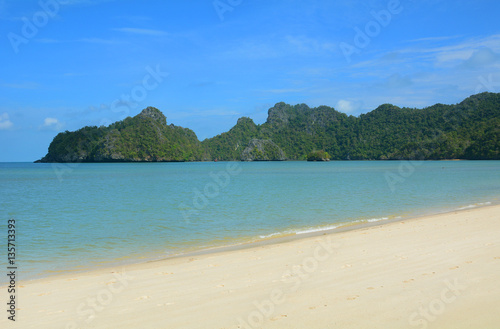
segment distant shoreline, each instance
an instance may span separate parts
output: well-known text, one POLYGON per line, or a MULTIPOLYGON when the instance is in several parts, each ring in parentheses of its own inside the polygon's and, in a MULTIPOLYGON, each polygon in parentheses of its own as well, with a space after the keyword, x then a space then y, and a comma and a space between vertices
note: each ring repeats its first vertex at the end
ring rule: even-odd
MULTIPOLYGON (((350 160, 340 160, 318 161, 313 161, 293 159, 294 160, 254 160, 250 161, 244 160, 221 160, 215 161, 211 160, 201 161, 118 161, 88 161, 66 162, 47 162, 39 160, 24 163, 56 163, 63 164, 67 163, 71 164, 84 163, 200 163, 223 162, 263 162, 267 163, 278 162, 340 162, 371 161, 389 162, 404 161, 500 161, 496 159, 484 159, 486 160, 478 159, 386 159, 382 160, 378 159, 376 160, 372 159, 350 160)), ((7 163, 12 163, 10 162, 4 162, 7 163)))

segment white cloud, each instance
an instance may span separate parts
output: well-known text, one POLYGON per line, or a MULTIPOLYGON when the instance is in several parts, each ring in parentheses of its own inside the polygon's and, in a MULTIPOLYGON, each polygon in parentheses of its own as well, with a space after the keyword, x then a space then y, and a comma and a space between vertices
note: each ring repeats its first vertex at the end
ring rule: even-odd
POLYGON ((341 112, 349 114, 355 112, 361 108, 361 104, 359 102, 355 102, 341 99, 341 100, 338 101, 336 105, 336 110, 341 112))
POLYGON ((13 125, 13 123, 9 120, 9 116, 8 113, 4 113, 0 115, 0 130, 5 130, 10 129, 13 125))
POLYGON ((48 117, 44 119, 44 124, 40 127, 43 129, 45 129, 57 131, 61 130, 64 126, 64 123, 60 122, 57 118, 52 118, 48 117))

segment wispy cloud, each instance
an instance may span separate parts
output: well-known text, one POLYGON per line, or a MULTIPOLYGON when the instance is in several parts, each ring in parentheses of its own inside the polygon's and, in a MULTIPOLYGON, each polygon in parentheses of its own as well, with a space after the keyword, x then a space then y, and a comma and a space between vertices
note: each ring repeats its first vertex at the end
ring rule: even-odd
POLYGON ((65 0, 60 2, 63 4, 66 5, 94 5, 102 3, 114 1, 115 0, 65 0))
MULTIPOLYGON (((449 41, 440 46, 424 44, 418 46, 396 49, 380 54, 378 57, 354 64, 350 67, 358 69, 365 69, 369 68, 375 71, 387 65, 394 67, 395 64, 402 65, 407 65, 431 68, 452 68, 470 66, 477 68, 482 63, 492 63, 500 52, 500 36, 499 34, 481 38, 473 38, 465 40, 451 40, 459 38, 459 36, 451 37, 442 37, 449 41)), ((431 39, 431 38, 424 38, 420 40, 431 39)), ((438 40, 438 38, 432 38, 433 40, 438 40)))
POLYGON ((199 117, 207 117, 236 116, 240 116, 241 114, 240 112, 232 110, 220 108, 215 108, 217 109, 201 110, 193 110, 175 114, 175 118, 180 119, 178 118, 199 117))
POLYGON ((100 44, 105 44, 112 45, 121 44, 125 42, 113 39, 109 39, 92 37, 84 37, 86 38, 82 38, 74 40, 62 40, 47 38, 42 38, 34 40, 38 43, 47 44, 54 44, 75 43, 79 43, 100 44))
POLYGON ((456 43, 449 44, 445 46, 435 47, 429 47, 409 48, 400 50, 401 53, 416 56, 422 59, 426 59, 435 60, 437 64, 456 64, 456 61, 467 60, 473 53, 481 48, 489 48, 493 51, 500 51, 500 34, 499 34, 481 38, 475 38, 456 43))
POLYGON ((21 83, 1 83, 0 86, 2 88, 21 89, 35 89, 39 88, 39 85, 37 83, 31 82, 25 82, 21 83))
POLYGON ((493 51, 489 48, 481 48, 481 49, 474 51, 472 55, 464 61, 461 65, 461 67, 472 69, 478 69, 488 67, 495 64, 500 63, 500 54, 493 51))
POLYGON ((455 39, 463 37, 463 35, 457 35, 453 36, 447 36, 433 37, 429 37, 414 39, 406 41, 408 42, 435 42, 448 40, 455 39))
POLYGON ((304 36, 293 36, 289 35, 285 37, 285 38, 289 45, 294 50, 301 53, 312 53, 317 54, 324 51, 333 52, 338 50, 335 44, 330 42, 324 41, 317 39, 304 36))
POLYGON ((131 34, 143 35, 156 36, 165 36, 169 34, 166 31, 151 29, 135 28, 126 27, 122 28, 115 28, 112 30, 116 31, 131 34))
POLYGON ((255 40, 243 40, 238 42, 235 46, 222 50, 222 53, 217 53, 216 56, 218 59, 223 58, 235 59, 236 58, 241 60, 246 59, 255 60, 276 58, 282 55, 282 50, 278 49, 276 46, 266 42, 255 40))
POLYGON ((13 123, 10 121, 8 113, 2 113, 4 114, 0 114, 0 130, 5 130, 9 129, 13 127, 13 123))
POLYGON ((123 42, 116 40, 112 39, 94 38, 83 38, 76 41, 79 42, 95 44, 101 44, 114 45, 123 43, 123 42))
POLYGON ((269 93, 278 94, 293 93, 297 93, 306 91, 306 89, 304 88, 284 88, 282 89, 272 89, 264 90, 264 92, 269 93))
POLYGON ((386 78, 379 86, 386 88, 402 88, 407 87, 412 85, 413 83, 412 79, 407 75, 403 76, 399 73, 395 73, 386 78))
POLYGON ((118 16, 114 17, 114 19, 121 20, 123 20, 134 23, 141 23, 147 21, 151 21, 152 19, 152 18, 148 16, 126 15, 121 15, 123 16, 118 16))
POLYGON ((60 40, 48 38, 38 38, 34 40, 39 43, 50 44, 55 44, 65 42, 60 40))

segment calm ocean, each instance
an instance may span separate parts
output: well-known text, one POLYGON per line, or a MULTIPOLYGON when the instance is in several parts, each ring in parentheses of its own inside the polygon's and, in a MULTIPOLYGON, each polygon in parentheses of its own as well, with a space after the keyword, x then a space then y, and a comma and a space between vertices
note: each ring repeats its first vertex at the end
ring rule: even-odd
MULTIPOLYGON (((500 161, 358 162, 254 162, 168 163, 60 164, 0 163, 0 233, 3 241, 7 241, 7 219, 16 219, 17 263, 22 280, 74 270, 161 258, 189 251, 258 240, 276 235, 297 234, 335 227, 346 223, 378 221, 383 219, 404 218, 490 204, 500 204, 500 161)), ((0 260, 1 267, 6 267, 7 256, 4 250, 0 260)))

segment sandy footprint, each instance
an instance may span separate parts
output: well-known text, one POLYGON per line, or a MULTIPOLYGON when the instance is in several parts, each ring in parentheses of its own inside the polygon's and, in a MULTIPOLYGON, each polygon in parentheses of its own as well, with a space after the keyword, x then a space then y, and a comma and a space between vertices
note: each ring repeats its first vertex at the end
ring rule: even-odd
POLYGON ((141 296, 135 299, 136 300, 145 300, 150 298, 150 296, 141 296))
POLYGON ((449 270, 454 270, 459 268, 459 266, 456 266, 449 268, 449 270))
POLYGON ((349 264, 346 264, 341 267, 342 268, 350 268, 353 266, 349 264))
POLYGON ((345 299, 350 300, 354 300, 358 298, 359 296, 360 295, 356 295, 348 297, 345 299))
POLYGON ((414 279, 411 279, 403 281, 403 283, 409 283, 415 281, 414 279))

